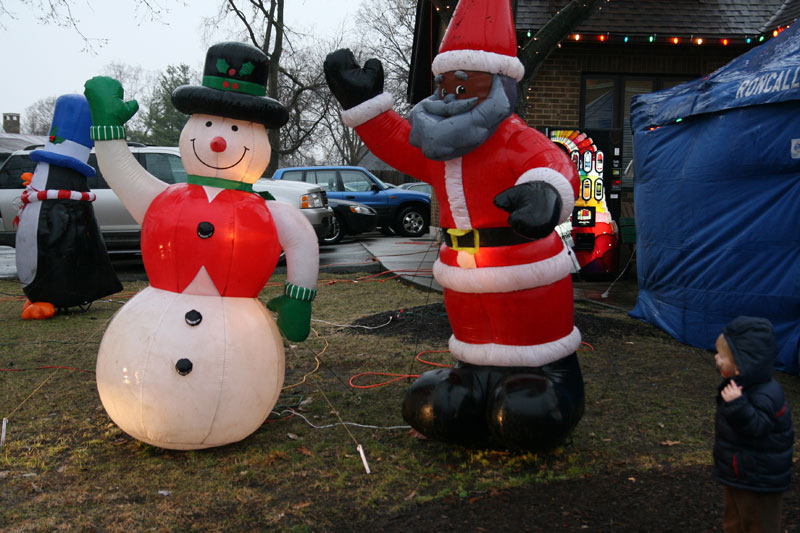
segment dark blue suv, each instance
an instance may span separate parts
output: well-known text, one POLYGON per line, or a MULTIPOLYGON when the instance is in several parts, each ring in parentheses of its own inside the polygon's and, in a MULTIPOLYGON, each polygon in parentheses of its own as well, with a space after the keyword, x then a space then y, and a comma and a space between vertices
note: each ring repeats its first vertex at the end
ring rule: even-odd
POLYGON ((385 232, 390 228, 402 236, 417 237, 427 232, 430 221, 430 196, 426 194, 402 189, 386 184, 362 167, 350 166, 318 166, 314 167, 291 167, 277 170, 271 179, 301 181, 317 184, 327 192, 328 198, 336 198, 358 202, 372 207, 378 214, 377 226, 385 232))

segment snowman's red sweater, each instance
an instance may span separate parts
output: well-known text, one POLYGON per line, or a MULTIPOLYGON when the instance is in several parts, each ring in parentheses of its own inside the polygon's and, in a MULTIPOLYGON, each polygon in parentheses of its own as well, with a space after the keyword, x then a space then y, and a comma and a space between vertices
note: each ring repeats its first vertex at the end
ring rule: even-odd
POLYGON ((210 202, 202 186, 183 183, 172 185, 156 197, 148 209, 143 222, 141 239, 143 262, 152 286, 160 289, 181 293, 194 280, 201 268, 205 268, 221 296, 255 298, 265 286, 277 263, 281 248, 272 216, 263 198, 253 193, 234 190, 221 190, 210 202))

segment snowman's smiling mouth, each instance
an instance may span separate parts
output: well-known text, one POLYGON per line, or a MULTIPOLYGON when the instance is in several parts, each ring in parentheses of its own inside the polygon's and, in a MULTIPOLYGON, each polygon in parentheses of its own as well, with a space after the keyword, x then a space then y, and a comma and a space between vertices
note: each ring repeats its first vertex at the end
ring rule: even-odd
POLYGON ((214 166, 204 162, 197 152, 195 146, 196 137, 191 140, 194 154, 199 162, 208 167, 217 170, 224 170, 232 168, 238 165, 244 158, 249 149, 248 147, 243 147, 243 152, 240 158, 233 164, 228 166, 222 167, 214 166))

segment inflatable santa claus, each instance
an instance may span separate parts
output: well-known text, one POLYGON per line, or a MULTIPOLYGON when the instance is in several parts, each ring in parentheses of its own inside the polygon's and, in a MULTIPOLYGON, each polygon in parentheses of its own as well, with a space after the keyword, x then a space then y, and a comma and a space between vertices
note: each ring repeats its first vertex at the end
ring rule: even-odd
POLYGON ((496 445, 509 448, 545 450, 564 442, 584 412, 584 387, 576 352, 582 339, 574 326, 570 252, 553 229, 570 218, 579 183, 575 166, 563 151, 513 113, 517 84, 525 70, 516 56, 517 46, 510 5, 508 1, 476 0, 459 3, 431 67, 438 87, 433 95, 416 105, 407 121, 392 111, 392 97, 383 91, 383 73, 380 61, 371 58, 360 68, 349 49, 329 53, 324 66, 329 87, 344 109, 342 122, 354 128, 372 152, 395 169, 432 184, 440 203, 440 219, 444 240, 433 274, 444 289, 444 299, 453 333, 448 346, 457 361, 453 368, 425 372, 408 390, 401 410, 406 421, 426 437, 467 446, 496 445))

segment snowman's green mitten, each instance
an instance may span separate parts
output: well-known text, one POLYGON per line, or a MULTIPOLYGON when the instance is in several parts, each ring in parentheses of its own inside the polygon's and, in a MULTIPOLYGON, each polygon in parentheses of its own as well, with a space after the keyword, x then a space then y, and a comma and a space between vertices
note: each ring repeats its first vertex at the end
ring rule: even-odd
POLYGON ((86 81, 84 93, 88 101, 93 124, 90 131, 92 139, 98 141, 121 139, 126 139, 126 131, 124 125, 138 110, 138 104, 136 100, 124 101, 124 92, 120 82, 110 77, 98 76, 86 81))
POLYGON ((289 340, 297 342, 305 340, 308 336, 310 331, 311 303, 316 295, 316 289, 305 288, 286 282, 283 295, 270 300, 267 305, 269 309, 278 313, 277 325, 282 334, 289 340))

